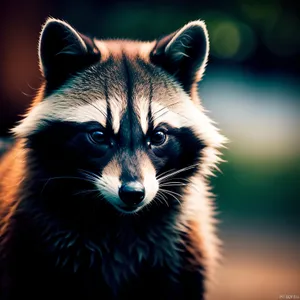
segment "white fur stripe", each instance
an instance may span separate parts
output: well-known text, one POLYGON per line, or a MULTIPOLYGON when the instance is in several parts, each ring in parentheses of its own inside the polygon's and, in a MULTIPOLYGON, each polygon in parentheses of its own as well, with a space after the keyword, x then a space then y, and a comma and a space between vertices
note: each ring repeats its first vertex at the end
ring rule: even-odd
POLYGON ((157 193, 159 188, 158 180, 156 178, 156 172, 151 162, 145 156, 145 159, 143 169, 143 174, 144 180, 143 184, 145 188, 145 193, 146 191, 144 202, 145 200, 145 204, 148 204, 153 200, 157 193), (147 164, 146 162, 147 160, 147 164))
POLYGON ((166 123, 175 128, 177 128, 181 127, 183 119, 179 116, 173 111, 165 105, 158 102, 152 102, 151 104, 151 108, 154 126, 155 128, 158 124, 162 123, 166 123))
POLYGON ((147 134, 148 128, 149 119, 148 121, 149 103, 149 99, 145 98, 141 98, 138 102, 138 110, 137 115, 138 115, 142 130, 144 134, 147 134))
POLYGON ((106 102, 103 100, 98 100, 94 101, 90 104, 81 104, 76 103, 72 106, 72 99, 59 99, 54 96, 48 98, 41 102, 30 110, 26 117, 22 120, 20 124, 13 129, 12 131, 16 136, 21 137, 26 137, 31 133, 35 131, 46 121, 66 121, 83 122, 94 121, 98 122, 104 127, 106 123, 106 102))

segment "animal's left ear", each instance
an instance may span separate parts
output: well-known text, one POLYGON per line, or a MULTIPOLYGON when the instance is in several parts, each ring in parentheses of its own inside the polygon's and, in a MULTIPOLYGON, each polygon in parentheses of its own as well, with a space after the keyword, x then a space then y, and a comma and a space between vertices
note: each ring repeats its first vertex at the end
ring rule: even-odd
POLYGON ((179 30, 157 41, 155 46, 150 55, 151 62, 159 66, 172 75, 180 82, 187 93, 191 94, 193 84, 197 83, 201 79, 204 72, 208 57, 209 49, 209 42, 207 30, 204 21, 194 21, 189 23, 179 30))

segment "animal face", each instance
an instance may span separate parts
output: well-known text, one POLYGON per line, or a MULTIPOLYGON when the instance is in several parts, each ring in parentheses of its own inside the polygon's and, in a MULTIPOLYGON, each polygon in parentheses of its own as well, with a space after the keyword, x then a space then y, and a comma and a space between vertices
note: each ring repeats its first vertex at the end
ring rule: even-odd
POLYGON ((180 30, 158 41, 148 43, 125 41, 93 41, 74 30, 70 25, 57 20, 49 19, 45 25, 41 35, 39 50, 41 69, 45 78, 45 83, 39 96, 25 118, 14 130, 17 137, 25 139, 28 146, 49 177, 69 176, 82 177, 90 184, 93 191, 97 193, 116 210, 125 213, 135 213, 152 203, 182 201, 177 191, 196 172, 202 172, 204 177, 216 160, 215 148, 221 145, 222 139, 205 115, 195 92, 195 85, 202 75, 207 58, 208 48, 208 40, 205 26, 201 21, 192 22, 180 30))

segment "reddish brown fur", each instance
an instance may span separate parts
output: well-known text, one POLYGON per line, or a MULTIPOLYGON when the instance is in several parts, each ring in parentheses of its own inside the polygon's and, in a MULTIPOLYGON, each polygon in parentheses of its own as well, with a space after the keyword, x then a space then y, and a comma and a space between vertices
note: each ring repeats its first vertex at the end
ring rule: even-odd
POLYGON ((201 266, 205 265, 204 257, 205 257, 204 253, 205 249, 203 246, 203 238, 199 233, 199 220, 195 220, 190 222, 189 223, 187 235, 187 239, 185 243, 185 246, 187 250, 191 255, 191 257, 189 257, 189 261, 190 265, 185 267, 191 270, 198 270, 200 265, 201 266))

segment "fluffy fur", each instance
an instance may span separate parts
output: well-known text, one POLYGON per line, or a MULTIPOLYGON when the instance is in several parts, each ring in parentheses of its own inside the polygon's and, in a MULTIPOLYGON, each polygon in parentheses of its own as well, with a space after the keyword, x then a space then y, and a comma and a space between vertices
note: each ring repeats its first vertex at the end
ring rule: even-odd
POLYGON ((220 159, 218 150, 226 141, 206 115, 197 93, 197 82, 202 78, 209 52, 208 34, 203 21, 194 21, 172 34, 153 42, 140 42, 121 40, 93 40, 79 33, 65 22, 49 18, 43 28, 39 45, 40 68, 45 80, 24 119, 13 129, 16 140, 15 146, 5 156, 0 165, 0 298, 6 300, 29 299, 138 299, 146 295, 160 299, 204 299, 218 259, 219 242, 215 234, 214 208, 207 177, 211 175, 220 159), (132 212, 126 211, 118 193, 121 183, 138 180, 145 188, 145 196, 141 206, 132 212), (151 140, 158 127, 166 134, 166 142, 155 147, 151 140), (106 137, 99 145, 90 140, 90 132, 103 131, 106 137))

